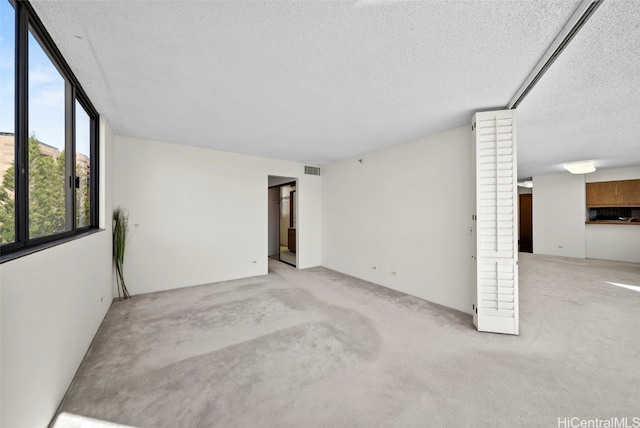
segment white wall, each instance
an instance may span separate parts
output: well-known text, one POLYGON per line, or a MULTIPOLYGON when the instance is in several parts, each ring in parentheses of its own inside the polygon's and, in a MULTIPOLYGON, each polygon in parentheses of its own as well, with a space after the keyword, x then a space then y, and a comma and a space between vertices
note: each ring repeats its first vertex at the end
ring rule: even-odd
POLYGON ((472 240, 470 232, 473 203, 471 133, 469 126, 464 126, 435 135, 361 156, 365 163, 359 163, 357 158, 341 161, 322 168, 323 218, 322 264, 329 268, 465 312, 471 312, 473 299, 472 240))
MULTIPOLYGON (((586 224, 586 257, 595 259, 612 260, 640 263, 640 225, 617 225, 595 224, 586 224)), ((599 170, 586 176, 586 182, 616 181, 619 180, 640 179, 640 167, 626 168, 604 170, 599 170)))
POLYGON ((319 265, 321 261, 320 249, 321 181, 319 176, 304 175, 304 164, 274 160, 180 145, 116 136, 116 204, 129 211, 129 225, 131 229, 124 266, 127 285, 132 295, 258 275, 267 274, 268 226, 268 175, 298 178, 297 195, 299 199, 298 268, 305 268, 319 265))
POLYGON ((601 224, 586 224, 586 257, 593 259, 610 260, 640 263, 640 225, 623 225, 601 224))
POLYGON ((518 194, 531 194, 533 193, 533 189, 532 188, 528 188, 518 187, 518 194))
MULTIPOLYGON (((45 427, 49 424, 112 301, 112 279, 110 221, 105 224, 107 229, 0 265, 1 291, 2 364, 1 370, 2 390, 2 413, 0 425, 4 428, 45 427)), ((100 188, 106 190, 105 197, 101 198, 101 219, 109 219, 112 208, 112 155, 113 134, 106 121, 101 120, 101 139, 104 149, 101 153, 100 188)))
POLYGON ((586 205, 584 181, 584 175, 575 175, 568 173, 533 177, 533 252, 539 254, 562 256, 577 258, 585 258, 585 209, 586 205))
POLYGON ((640 179, 640 166, 638 167, 625 168, 602 170, 598 170, 593 173, 587 174, 585 178, 587 183, 592 182, 612 181, 625 180, 636 179, 640 179))

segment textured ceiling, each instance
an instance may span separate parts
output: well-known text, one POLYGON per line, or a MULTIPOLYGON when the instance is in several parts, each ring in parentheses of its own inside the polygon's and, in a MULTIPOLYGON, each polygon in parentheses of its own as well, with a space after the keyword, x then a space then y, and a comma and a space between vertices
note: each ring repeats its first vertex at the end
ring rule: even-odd
MULTIPOLYGON (((89 1, 81 2, 33 1, 35 8, 95 104, 119 134, 321 165, 469 123, 473 111, 504 107, 578 5, 579 1, 373 1, 349 2, 144 2, 89 1)), ((561 163, 592 158, 599 169, 640 164, 640 1, 630 0, 606 0, 518 108, 520 178, 562 171, 561 163)))
POLYGON ((606 0, 599 8, 518 108, 518 153, 520 178, 563 171, 562 163, 580 160, 593 160, 597 168, 607 168, 640 165, 640 0, 606 0))

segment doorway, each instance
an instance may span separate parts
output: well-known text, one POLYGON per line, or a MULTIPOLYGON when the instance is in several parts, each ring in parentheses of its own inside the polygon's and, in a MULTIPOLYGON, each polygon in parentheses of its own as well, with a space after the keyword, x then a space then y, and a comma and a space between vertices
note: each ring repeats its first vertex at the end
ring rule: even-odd
POLYGON ((295 267, 297 266, 297 238, 298 234, 297 221, 297 188, 295 178, 269 176, 268 201, 269 199, 268 217, 269 232, 268 243, 268 256, 273 259, 280 261, 295 267))
POLYGON ((532 221, 532 194, 519 194, 519 251, 522 252, 533 253, 532 221))

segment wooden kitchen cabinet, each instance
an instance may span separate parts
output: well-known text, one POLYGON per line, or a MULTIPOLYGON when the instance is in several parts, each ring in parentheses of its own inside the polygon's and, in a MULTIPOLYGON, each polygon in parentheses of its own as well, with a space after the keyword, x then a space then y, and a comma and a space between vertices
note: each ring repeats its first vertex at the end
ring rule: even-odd
POLYGON ((605 182, 586 183, 586 203, 587 207, 636 207, 640 206, 640 179, 634 180, 611 181, 605 182))

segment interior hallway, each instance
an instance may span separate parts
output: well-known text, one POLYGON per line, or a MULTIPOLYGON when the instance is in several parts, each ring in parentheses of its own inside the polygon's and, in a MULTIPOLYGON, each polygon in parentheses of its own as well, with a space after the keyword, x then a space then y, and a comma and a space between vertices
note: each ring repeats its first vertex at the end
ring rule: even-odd
POLYGON ((112 305, 63 403, 60 410, 141 427, 238 427, 467 426, 557 426, 558 417, 601 418, 636 416, 640 378, 640 343, 638 339, 640 292, 608 284, 640 285, 640 265, 520 254, 521 336, 476 333, 469 315, 319 267, 302 271, 269 260, 269 275, 144 295, 112 305))

